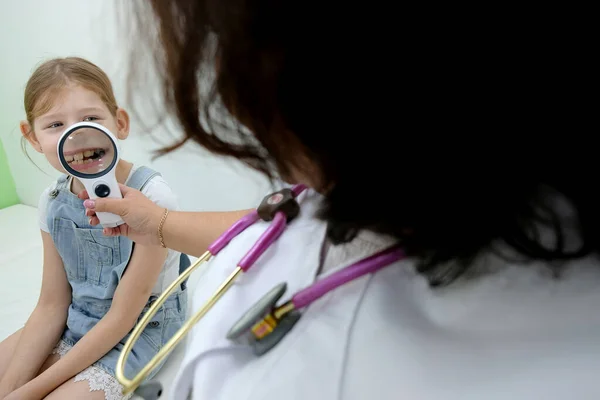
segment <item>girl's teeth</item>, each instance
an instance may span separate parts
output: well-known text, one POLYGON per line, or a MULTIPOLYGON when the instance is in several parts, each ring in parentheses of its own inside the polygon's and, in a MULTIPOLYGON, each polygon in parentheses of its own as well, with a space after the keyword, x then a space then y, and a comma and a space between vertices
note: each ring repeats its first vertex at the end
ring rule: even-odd
MULTIPOLYGON (((76 165, 87 164, 93 162, 93 160, 89 158, 92 157, 95 153, 96 155, 96 151, 92 150, 87 150, 80 153, 75 154, 71 155, 65 155, 65 160, 69 163, 76 165)), ((97 154, 101 154, 100 152, 97 154)))

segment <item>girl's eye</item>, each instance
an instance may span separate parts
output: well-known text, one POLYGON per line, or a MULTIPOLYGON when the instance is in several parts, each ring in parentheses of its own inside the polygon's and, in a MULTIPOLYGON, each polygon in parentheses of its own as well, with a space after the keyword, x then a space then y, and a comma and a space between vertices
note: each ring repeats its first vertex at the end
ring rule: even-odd
POLYGON ((62 126, 63 124, 59 122, 56 122, 51 124, 47 127, 50 128, 56 128, 62 126))
POLYGON ((85 122, 91 122, 95 121, 99 119, 98 117, 90 116, 91 117, 87 117, 82 120, 85 122))

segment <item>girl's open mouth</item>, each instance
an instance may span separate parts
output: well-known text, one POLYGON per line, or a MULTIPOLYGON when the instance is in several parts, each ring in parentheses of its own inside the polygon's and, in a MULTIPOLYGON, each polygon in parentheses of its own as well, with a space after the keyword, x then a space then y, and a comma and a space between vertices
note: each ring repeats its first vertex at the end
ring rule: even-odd
POLYGON ((103 159, 107 152, 107 150, 102 148, 90 148, 92 149, 78 150, 73 152, 65 153, 64 156, 65 160, 69 165, 72 168, 76 170, 85 170, 89 168, 97 166, 102 163, 103 159))
POLYGON ((98 149, 81 150, 77 152, 71 152, 71 154, 65 154, 64 156, 66 161, 71 165, 77 165, 89 163, 104 156, 107 152, 103 149, 98 148, 98 149))

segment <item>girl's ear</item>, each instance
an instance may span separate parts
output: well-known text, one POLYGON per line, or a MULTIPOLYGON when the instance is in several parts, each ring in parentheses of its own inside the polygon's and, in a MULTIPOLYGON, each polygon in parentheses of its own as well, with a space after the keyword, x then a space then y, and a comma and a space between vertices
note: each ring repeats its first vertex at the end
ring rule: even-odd
POLYGON ((126 139, 129 136, 130 120, 128 113, 122 108, 118 108, 116 114, 116 119, 118 131, 117 132, 117 137, 122 140, 126 139))
POLYGON ((26 121, 20 121, 20 130, 23 136, 31 145, 37 152, 42 153, 43 150, 30 124, 26 121))

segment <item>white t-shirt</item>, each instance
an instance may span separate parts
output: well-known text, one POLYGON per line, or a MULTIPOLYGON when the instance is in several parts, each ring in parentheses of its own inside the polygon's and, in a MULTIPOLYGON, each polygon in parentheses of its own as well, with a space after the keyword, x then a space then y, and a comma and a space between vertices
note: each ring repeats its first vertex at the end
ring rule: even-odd
MULTIPOLYGON (((192 388, 191 399, 231 400, 299 399, 390 400, 517 400, 600 399, 597 373, 600 369, 600 263, 592 257, 572 262, 560 279, 553 279, 549 269, 541 263, 508 265, 496 256, 486 256, 480 261, 481 267, 493 272, 440 289, 431 289, 421 275, 416 274, 412 260, 400 261, 372 275, 362 277, 327 294, 302 311, 302 318, 274 349, 260 357, 254 356, 246 346, 232 343, 226 339, 227 332, 246 310, 277 284, 287 281, 288 287, 279 305, 316 279, 326 225, 312 216, 321 198, 310 192, 302 202, 302 212, 248 272, 242 276, 214 307, 194 328, 188 339, 186 352, 170 397, 175 400, 185 399, 192 388)), ((260 222, 247 229, 212 260, 193 295, 193 310, 197 310, 223 281, 269 224, 260 222)), ((329 247, 325 260, 326 275, 390 245, 390 239, 365 231, 349 244, 329 247)))
MULTIPOLYGON (((162 207, 174 211, 178 211, 178 203, 177 198, 165 180, 160 176, 155 176, 149 180, 141 191, 144 195, 157 204, 162 207)), ((163 269, 152 292, 155 295, 160 295, 179 275, 180 252, 169 249, 163 269)), ((47 207, 49 199, 49 194, 56 188, 57 182, 55 182, 47 188, 46 188, 40 197, 38 205, 39 225, 42 231, 50 233, 47 223, 47 207)), ((127 183, 138 168, 133 166, 125 183, 127 183)), ((70 177, 68 184, 70 186, 72 181, 70 177)))

